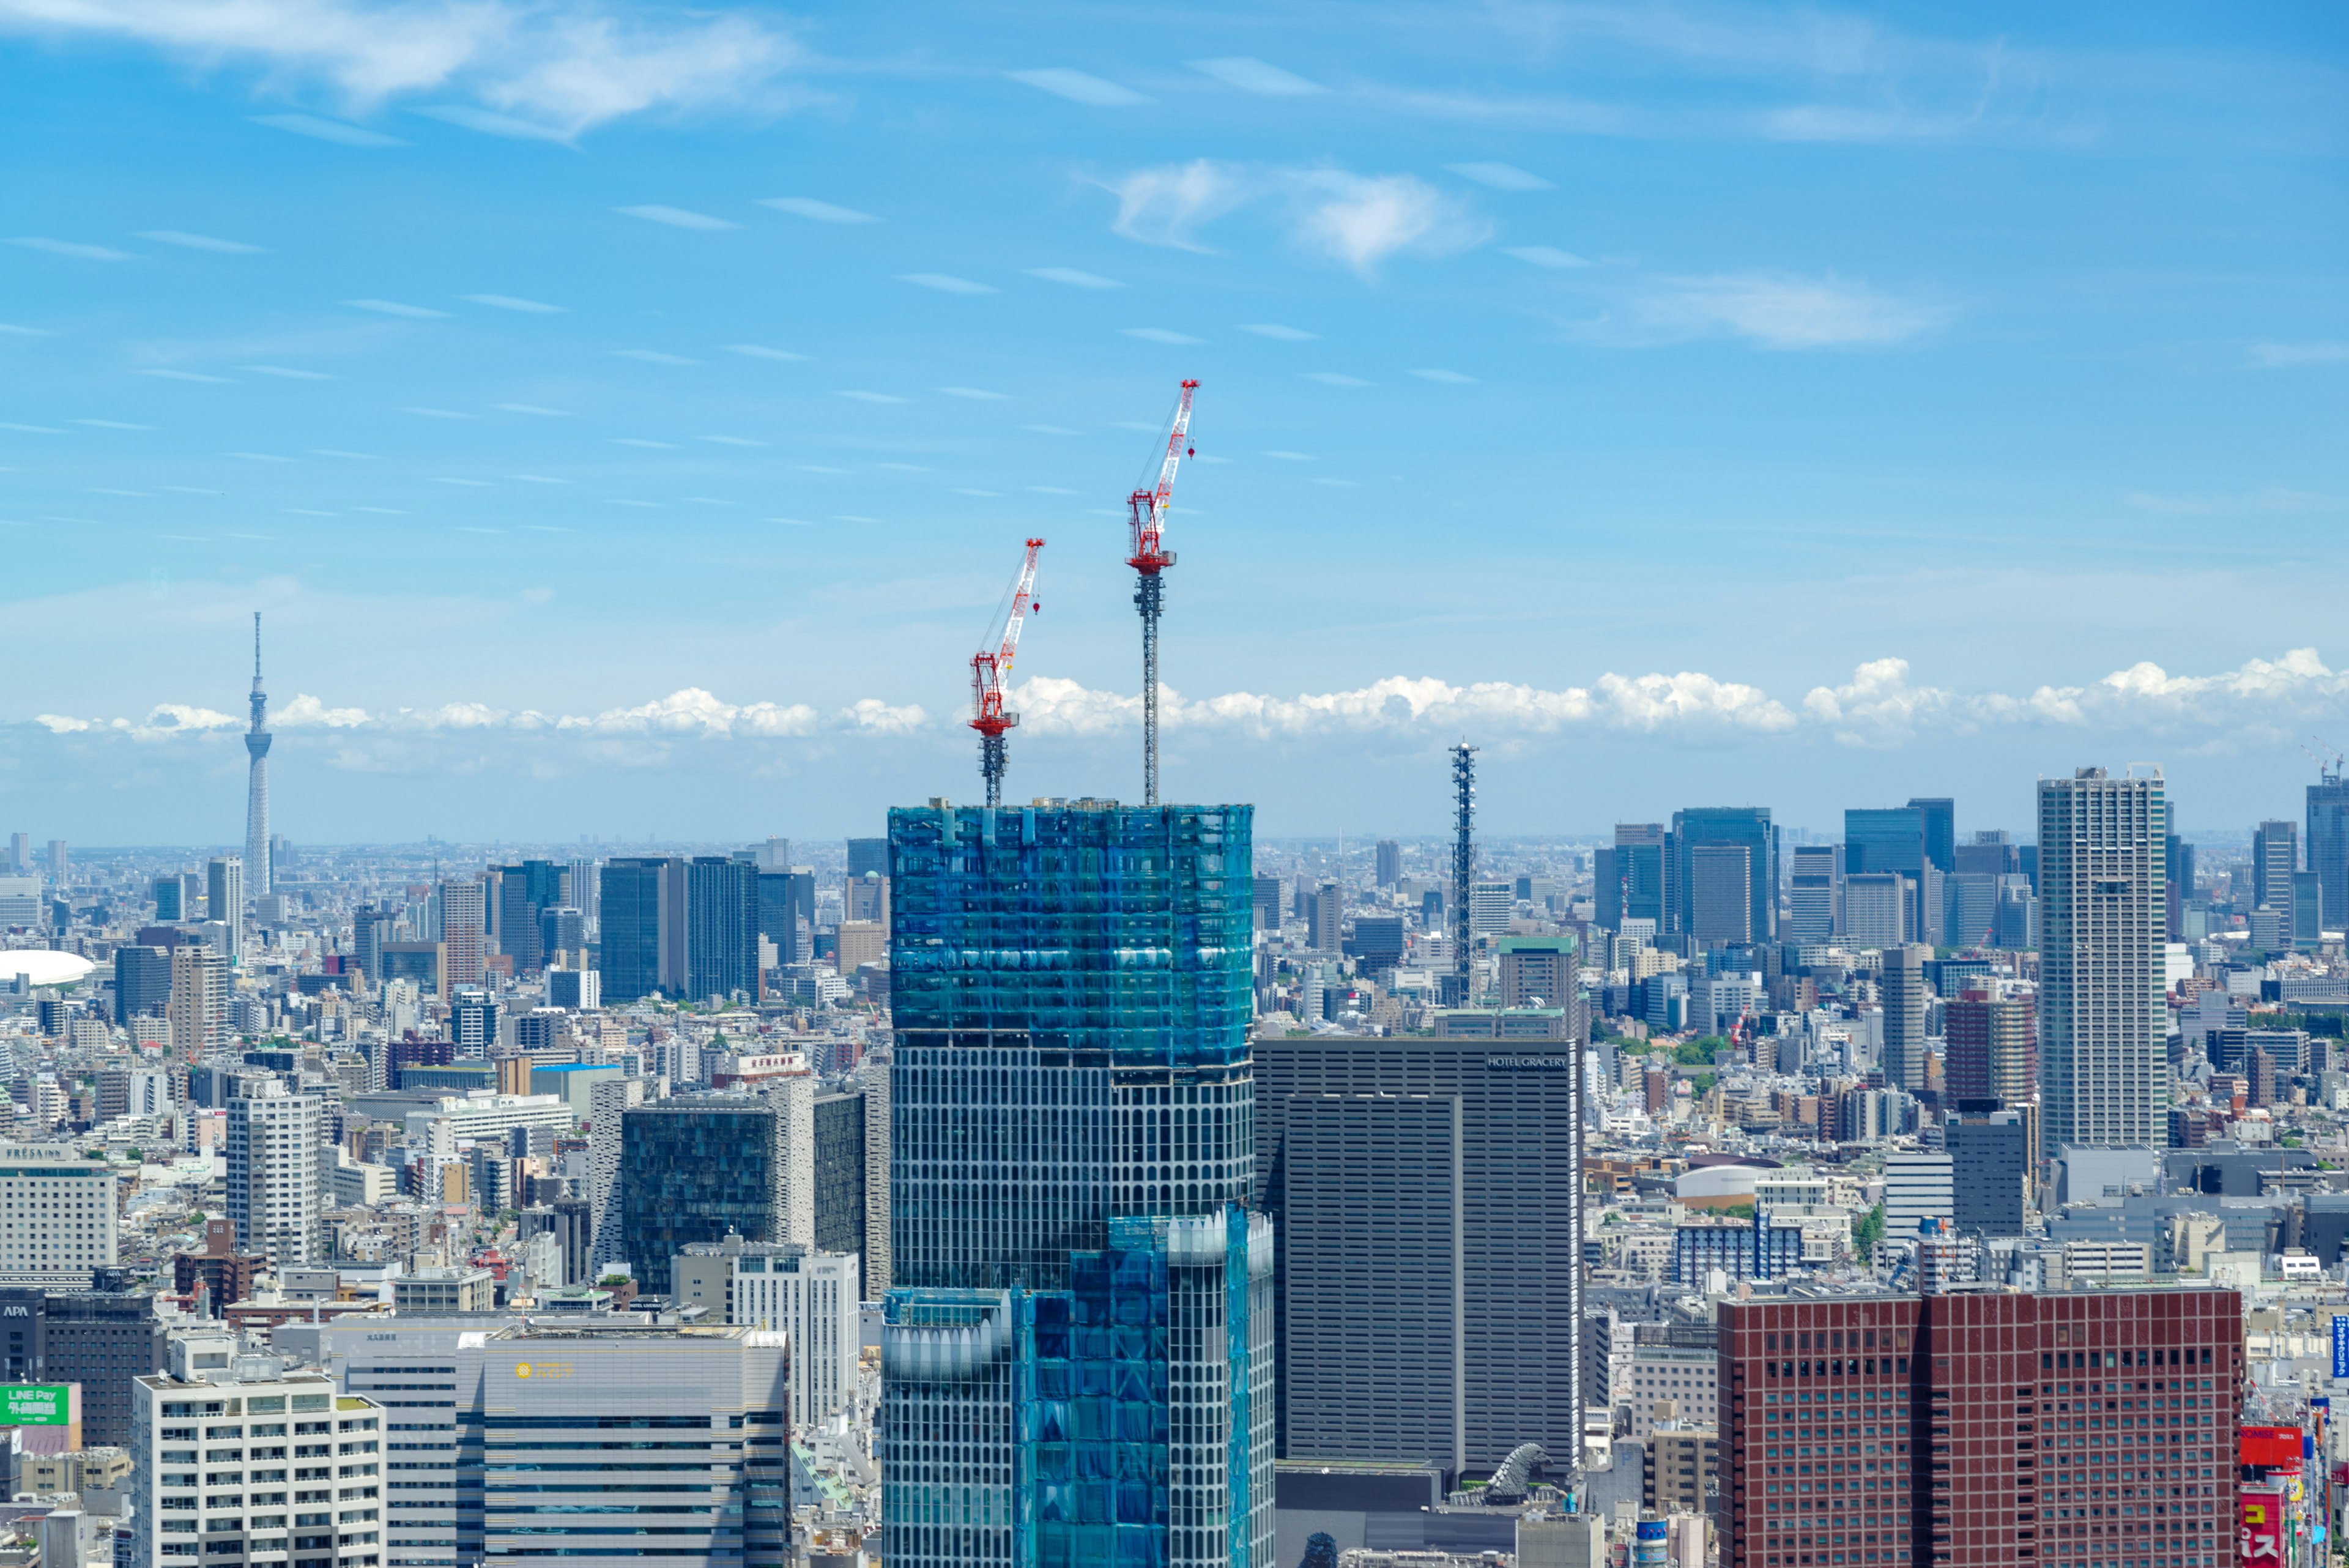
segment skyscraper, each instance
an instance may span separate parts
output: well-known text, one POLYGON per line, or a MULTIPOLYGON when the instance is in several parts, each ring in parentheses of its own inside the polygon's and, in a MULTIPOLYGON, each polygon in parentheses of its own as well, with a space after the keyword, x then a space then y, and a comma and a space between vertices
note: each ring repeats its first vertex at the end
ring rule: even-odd
POLYGON ((488 945, 486 883, 477 878, 444 881, 440 886, 441 940, 446 956, 441 981, 444 993, 452 993, 456 985, 480 985, 484 976, 488 945))
POLYGON ((2349 923, 2349 788, 2337 758, 2333 766, 2320 770, 2320 782, 2307 786, 2305 856, 2307 868, 2318 877, 2323 922, 2337 929, 2349 923))
POLYGON ((1926 862, 1944 876, 1956 870, 1955 859, 1954 800, 1947 797, 1911 797, 1906 805, 1920 813, 1924 842, 1926 862))
POLYGON ((613 1205, 619 1213, 620 1250, 647 1290, 667 1293, 673 1259, 689 1243, 720 1241, 730 1230, 750 1241, 814 1243, 814 1079, 802 1076, 781 1080, 756 1096, 690 1096, 622 1109, 620 1173, 613 1205))
POLYGON ((1379 887, 1394 887, 1401 879, 1401 857, 1399 842, 1392 840, 1378 840, 1375 845, 1374 857, 1374 880, 1379 887))
MULTIPOLYGON (((274 891, 271 854, 270 816, 266 760, 273 738, 265 727, 267 700, 263 682, 261 664, 260 612, 254 612, 254 674, 249 700, 251 720, 245 745, 249 754, 248 822, 246 826, 244 857, 248 896, 262 897, 274 891)), ((215 907, 212 918, 239 924, 243 912, 242 905, 225 915, 215 907)))
POLYGON ((1937 939, 1940 920, 1938 874, 1928 853, 1927 812, 1914 805, 1897 808, 1848 809, 1845 814, 1845 870, 1847 876, 1894 873, 1909 879, 1904 909, 1904 940, 1931 941, 1937 939))
POLYGON ((1674 929, 1693 933, 1694 891, 1697 885, 1695 849, 1701 846, 1736 846, 1746 849, 1747 941, 1776 940, 1777 837, 1768 807, 1685 808, 1673 814, 1668 857, 1670 860, 1666 910, 1674 929))
POLYGON ((527 859, 518 865, 504 867, 498 884, 500 906, 499 935, 502 950, 512 960, 513 973, 517 978, 543 970, 547 955, 540 917, 545 909, 562 907, 562 892, 565 868, 561 863, 541 859, 527 859))
POLYGON ((2296 937, 2291 923, 2293 908, 2292 877, 2299 865, 2298 846, 2299 831, 2296 823, 2281 819, 2261 822, 2253 836, 2253 909, 2271 909, 2280 917, 2279 945, 2290 947, 2296 937))
POLYGON ((227 956, 206 943, 184 942, 170 950, 170 987, 167 1012, 174 1047, 201 1054, 225 1045, 228 1036, 229 966, 227 956))
POLYGON ((658 994, 662 988, 662 921, 666 857, 617 857, 605 862, 599 876, 602 913, 600 960, 605 1000, 610 1003, 623 1003, 658 994))
POLYGON ((313 1096, 290 1095, 274 1076, 246 1083, 226 1106, 226 1202, 242 1251, 264 1254, 276 1268, 310 1263, 323 1255, 320 1219, 324 1207, 324 1174, 332 1157, 322 1138, 321 1102, 313 1096))
POLYGON ((1925 1032, 1927 1003, 1923 963, 1933 955, 1931 948, 1918 944, 1897 944, 1883 949, 1879 981, 1883 1012, 1883 1075, 1888 1085, 1915 1092, 1927 1086, 1925 1032))
POLYGON ((207 912, 209 920, 222 924, 226 930, 225 956, 233 962, 243 958, 247 890, 244 863, 237 857, 214 857, 209 860, 207 869, 207 912))
POLYGON ((2041 909, 2040 1042, 2045 1151, 2052 1155, 2065 1146, 2162 1147, 2167 1141, 2170 1081, 2166 1052, 2165 964, 2167 803, 2160 772, 2114 778, 2104 768, 2081 768, 2072 779, 2041 779, 2038 788, 2038 867, 2041 909))
POLYGON ((1962 1109, 2020 1105, 2031 1097, 2036 1082, 2024 1002, 1971 992, 1945 1004, 1948 1092, 1962 1109))
POLYGON ((1606 929, 1619 931, 1626 919, 1652 919, 1659 931, 1668 929, 1665 914, 1665 890, 1667 883, 1668 836, 1662 824, 1617 824, 1612 847, 1601 848, 1594 856, 1596 922, 1606 929))
POLYGON ((1788 927, 1782 934, 1791 941, 1825 943, 1837 935, 1841 910, 1843 867, 1841 845, 1799 846, 1792 853, 1788 927))
POLYGON ((911 1568, 1049 1563, 1131 1563, 1269 1568, 1272 1542, 1272 1227, 1247 1208, 1252 1178, 1250 808, 1243 805, 1129 807, 1083 800, 1008 811, 936 805, 892 811, 894 1067, 891 1228, 895 1286, 885 1298, 883 1464, 891 1562, 911 1568))
POLYGON ((686 996, 692 999, 731 998, 740 991, 757 1000, 761 981, 759 945, 761 929, 758 868, 751 861, 718 857, 697 857, 687 867, 686 996))

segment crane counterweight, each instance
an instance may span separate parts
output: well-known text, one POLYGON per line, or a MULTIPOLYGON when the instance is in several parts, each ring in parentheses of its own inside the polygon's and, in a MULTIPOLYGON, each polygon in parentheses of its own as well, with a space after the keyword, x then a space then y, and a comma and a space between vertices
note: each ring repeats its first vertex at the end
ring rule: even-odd
POLYGON ((1019 714, 1005 708, 1006 682, 1010 673, 1027 614, 1033 607, 1032 595, 1040 552, 1046 541, 1031 537, 1025 542, 1025 552, 1002 631, 991 646, 984 647, 971 658, 974 717, 968 722, 981 734, 980 763, 988 805, 999 806, 1007 763, 1006 733, 1019 723, 1019 714))

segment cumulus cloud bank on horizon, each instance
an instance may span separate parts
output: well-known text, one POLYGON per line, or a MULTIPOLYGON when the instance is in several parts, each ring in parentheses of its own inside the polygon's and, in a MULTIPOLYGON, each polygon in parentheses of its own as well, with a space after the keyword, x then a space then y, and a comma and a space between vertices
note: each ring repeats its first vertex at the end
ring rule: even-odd
MULTIPOLYGON (((1813 732, 1857 747, 1898 747, 1924 732, 1972 733, 1992 726, 2030 724, 2168 732, 2232 729, 2265 732, 2284 722, 2349 711, 2349 674, 2332 670, 2311 648, 2209 675, 2175 675, 2146 660, 2085 685, 2044 684, 2026 694, 1961 691, 1912 681, 1909 661, 1893 657, 1860 664, 1847 682, 1814 686, 1795 704, 1777 700, 1757 686, 1698 672, 1615 674, 1554 690, 1514 682, 1451 683, 1433 677, 1390 676, 1357 690, 1283 697, 1241 691, 1193 700, 1163 689, 1162 722, 1172 732, 1225 732, 1256 740, 1310 734, 1428 732, 1534 737, 1591 725, 1630 733, 1734 741, 1813 732)), ((914 736, 938 727, 923 707, 864 697, 827 713, 809 702, 729 702, 698 687, 648 701, 577 716, 464 701, 376 713, 298 694, 273 720, 275 729, 408 732, 502 732, 611 738, 639 736, 716 741, 914 736)), ((1140 724, 1139 693, 1093 689, 1064 677, 1035 676, 1012 691, 1025 733, 1086 739, 1115 733, 1140 724)), ((161 703, 139 721, 40 713, 32 721, 58 736, 119 737, 149 742, 237 731, 243 720, 191 704, 161 703)))

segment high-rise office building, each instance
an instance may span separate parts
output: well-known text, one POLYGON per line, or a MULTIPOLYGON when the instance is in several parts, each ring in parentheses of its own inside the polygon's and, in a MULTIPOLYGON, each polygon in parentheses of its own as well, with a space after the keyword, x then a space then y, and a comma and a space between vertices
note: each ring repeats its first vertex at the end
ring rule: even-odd
POLYGON ((1845 814, 1845 868, 1847 876, 1896 874, 1908 879, 1904 919, 1905 940, 1937 942, 1940 920, 1940 872, 1928 853, 1928 815, 1924 808, 1914 805, 1897 808, 1848 809, 1845 814))
POLYGON ((187 942, 170 950, 170 988, 167 1012, 174 1048, 200 1053, 220 1049, 227 1044, 230 1034, 229 1002, 230 998, 229 960, 218 950, 206 944, 187 942))
POLYGON ((1889 949, 1910 940, 1914 882, 1910 877, 1894 872, 1857 872, 1844 876, 1841 936, 1847 944, 1857 949, 1889 949))
POLYGON ((1920 812, 1926 862, 1945 876, 1955 871, 1956 836, 1954 826, 1954 800, 1947 797, 1912 797, 1906 805, 1920 812))
POLYGON ((1595 919, 1604 929, 1620 931, 1626 919, 1653 919, 1657 931, 1670 929, 1665 914, 1670 839, 1663 824, 1617 824, 1612 846, 1599 849, 1594 856, 1595 919))
POLYGON ((625 1003, 662 993, 665 980, 664 940, 671 860, 665 857, 616 857, 604 863, 600 870, 601 934, 600 957, 603 993, 608 1003, 625 1003))
POLYGON ((1992 1102, 2001 1106, 2019 1106, 2034 1096, 2037 1081, 2027 1005, 2023 1001, 1970 992, 1945 1002, 1944 1018, 1948 1094, 1961 1107, 1990 1108, 1992 1102))
POLYGON ((1393 840, 1378 840, 1374 851, 1374 877, 1377 887, 1391 888, 1396 886, 1402 878, 1400 844, 1393 840))
POLYGON ((1505 1053, 1485 1039, 1432 1037, 1346 1038, 1323 1035, 1259 1040, 1254 1163, 1260 1204, 1275 1220, 1278 1449, 1287 1459, 1379 1459, 1471 1467, 1495 1465, 1525 1441, 1567 1455, 1581 1425, 1579 1380, 1582 1103, 1581 1048, 1572 1040, 1511 1042, 1505 1053))
POLYGON ((2321 872, 2304 870, 2292 873, 2291 945, 2304 950, 2313 950, 2323 943, 2324 929, 2337 913, 2323 902, 2321 872))
POLYGON ((890 874, 890 840, 885 837, 849 838, 846 842, 846 877, 852 880, 872 873, 886 878, 890 874))
POLYGON ((590 1229, 593 1265, 599 1278, 604 1266, 627 1259, 618 1197, 623 1161, 625 1112, 643 1103, 647 1079, 632 1076, 594 1084, 590 1089, 591 1114, 588 1123, 588 1168, 586 1198, 590 1208, 590 1229))
POLYGON ((716 1243, 690 1243, 671 1265, 672 1296, 679 1309, 703 1305, 727 1324, 781 1333, 792 1351, 790 1415, 793 1427, 818 1429, 854 1406, 861 1345, 861 1289, 857 1257, 792 1243, 751 1242, 733 1234, 716 1243))
POLYGON ((647 1292, 667 1294, 671 1262, 690 1243, 720 1241, 731 1231, 749 1241, 814 1244, 814 1081, 805 1076, 777 1081, 754 1095, 685 1096, 623 1110, 620 1168, 615 1204, 620 1213, 620 1250, 647 1292))
POLYGON ((1307 946, 1315 951, 1337 954, 1341 949, 1342 910, 1340 886, 1335 880, 1322 879, 1306 901, 1307 946))
POLYGON ((166 1325, 157 1314, 157 1297, 151 1293, 109 1290, 26 1290, 5 1293, 9 1298, 0 1308, 0 1320, 8 1324, 10 1362, 16 1362, 15 1333, 23 1328, 30 1336, 35 1357, 29 1366, 11 1367, 10 1381, 82 1384, 82 1437, 85 1447, 133 1445, 132 1379, 166 1366, 166 1325))
POLYGON ((1723 1568, 1781 1568, 1835 1560, 1951 1568, 2107 1568, 2134 1562, 2218 1568, 2235 1560, 2234 1465, 2242 1327, 2240 1297, 2232 1291, 2163 1290, 2046 1294, 1986 1293, 1722 1303, 1717 1374, 1724 1402, 1720 1561, 1723 1568), (1850 1470, 1842 1490, 1802 1492, 1784 1474, 1790 1450, 1872 1443, 1880 1450, 1873 1469, 1850 1470), (2124 1428, 2117 1416, 2072 1414, 2109 1401, 2143 1410, 2124 1428))
MULTIPOLYGON (((616 1568, 657 1559, 691 1565, 785 1564, 795 1561, 790 1520, 790 1365, 797 1347, 774 1330, 736 1325, 656 1324, 636 1314, 576 1314, 554 1320, 421 1319, 406 1312, 365 1326, 288 1324, 276 1332, 338 1375, 348 1399, 389 1406, 404 1485, 387 1490, 382 1545, 362 1549, 380 1564, 472 1564, 562 1551, 587 1568, 616 1568), (416 1393, 418 1380, 454 1385, 457 1397, 416 1393)), ((366 1568, 364 1556, 343 1556, 336 1568, 366 1568)))
POLYGON ((1838 935, 1843 880, 1842 848, 1840 845, 1798 846, 1792 851, 1787 928, 1781 933, 1789 940, 1803 943, 1826 943, 1838 935))
POLYGON ((758 868, 751 862, 727 857, 697 857, 687 867, 686 996, 697 1000, 730 1000, 739 992, 756 1002, 760 993, 759 944, 761 930, 758 868))
POLYGON ((311 1263, 328 1254, 320 1222, 329 1185, 334 1153, 323 1137, 322 1103, 315 1096, 290 1095, 274 1076, 254 1080, 226 1105, 226 1203, 242 1251, 263 1254, 277 1268, 311 1263))
POLYGON ((150 884, 150 895, 156 906, 156 919, 159 923, 174 923, 185 918, 183 911, 183 883, 180 872, 153 878, 150 884))
POLYGON ((2167 905, 2166 911, 2168 940, 2174 942, 2185 940, 2184 906, 2194 898, 2195 877, 2195 846, 2178 834, 2170 831, 2165 837, 2167 905))
POLYGON ((82 1159, 72 1147, 32 1143, 0 1147, 0 1204, 9 1217, 5 1231, 0 1233, 0 1271, 12 1279, 52 1277, 60 1284, 87 1283, 92 1270, 113 1268, 118 1261, 117 1172, 109 1166, 82 1159))
POLYGON ((207 918, 223 927, 227 937, 223 953, 233 964, 243 959, 247 889, 244 863, 237 857, 216 857, 210 858, 207 867, 207 918))
POLYGON ((512 959, 515 977, 540 972, 545 966, 547 950, 541 916, 543 910, 561 906, 564 867, 555 861, 528 858, 518 865, 503 867, 499 880, 499 940, 502 951, 512 959))
POLYGON ((1886 1085, 1914 1093, 1927 1086, 1926 1014, 1928 1003, 1923 964, 1933 956, 1933 949, 1920 944, 1901 943, 1882 949, 1879 980, 1883 1026, 1882 1068, 1886 1085))
POLYGON ((2068 1145, 2158 1147, 2166 1144, 2170 1091, 2165 999, 2167 804, 2160 772, 2115 778, 2103 768, 2081 768, 2072 779, 2041 779, 2038 788, 2038 847, 2041 918, 2039 1018, 2044 1138, 2050 1155, 2068 1145))
POLYGON ((478 878, 442 881, 439 889, 441 931, 440 941, 445 956, 440 981, 445 992, 460 986, 480 986, 484 979, 489 947, 487 883, 478 878))
POLYGON ((170 953, 161 947, 129 944, 115 949, 115 1023, 127 1026, 134 1016, 167 1016, 171 988, 171 962, 170 953))
POLYGON ((1751 867, 1753 850, 1745 845, 1700 844, 1691 847, 1687 932, 1705 949, 1750 944, 1754 939, 1751 867))
MULTIPOLYGON (((261 669, 260 613, 254 612, 254 672, 249 701, 250 728, 243 741, 249 755, 248 815, 243 859, 247 896, 260 898, 274 891, 266 759, 274 739, 266 727, 266 700, 261 669)), ((241 923, 242 905, 225 916, 215 908, 212 918, 241 923)))
POLYGON ((1692 933, 1697 858, 1698 846, 1737 846, 1745 849, 1749 941, 1776 940, 1777 836, 1768 807, 1686 808, 1672 815, 1666 909, 1673 929, 1692 933))
POLYGON ((1252 1179, 1250 808, 1244 806, 1132 807, 1082 800, 1004 811, 937 805, 894 810, 892 1236, 895 1283, 885 1301, 882 1466, 892 1563, 915 1568, 1065 1562, 1267 1567, 1272 1548, 1271 1226, 1247 1207, 1252 1179))
POLYGON ((2320 782, 2307 786, 2305 852, 2306 867, 2318 877, 2324 924, 2338 929, 2349 925, 2349 784, 2337 760, 2333 767, 2320 769, 2320 782))
POLYGON ((775 947, 777 964, 785 965, 806 961, 807 955, 802 951, 800 934, 802 923, 812 931, 814 918, 814 877, 805 868, 787 868, 761 870, 758 874, 759 934, 775 947))
POLYGON ((2031 1171, 2034 1164, 2031 1119, 2025 1107, 1962 1116, 1945 1124, 1944 1139, 1951 1165, 1952 1198, 1951 1217, 1959 1232, 1989 1237, 2012 1237, 2024 1234, 2031 1171))
POLYGON ((1569 935, 1550 937, 1506 937, 1498 942, 1496 1001, 1502 1008, 1538 1007, 1568 1009, 1570 1023, 1578 998, 1577 939, 1569 935))

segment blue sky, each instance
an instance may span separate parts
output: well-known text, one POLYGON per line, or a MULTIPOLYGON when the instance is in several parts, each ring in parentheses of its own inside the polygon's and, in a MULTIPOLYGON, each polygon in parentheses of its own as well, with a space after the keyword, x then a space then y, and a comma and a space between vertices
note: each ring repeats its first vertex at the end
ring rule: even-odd
POLYGON ((1185 375, 1203 381, 1169 544, 1167 794, 1257 801, 1272 833, 1436 831, 1445 813, 1440 748, 1464 734, 1485 746, 1484 807, 1496 831, 1582 831, 1703 801, 1768 802, 1792 825, 1831 825, 1845 806, 1953 793, 1965 826, 2026 826, 2032 777, 2085 763, 2162 762, 2189 826, 2294 811, 2310 733, 2349 744, 2342 423, 2349 375, 2344 21, 2327 10, 1638 5, 726 8, 0 0, 0 826, 96 844, 235 838, 250 612, 267 614, 278 822, 298 840, 860 833, 889 801, 977 794, 967 669, 1029 532, 1048 539, 1018 687, 1009 794, 1138 794, 1138 649, 1121 512, 1185 375))

